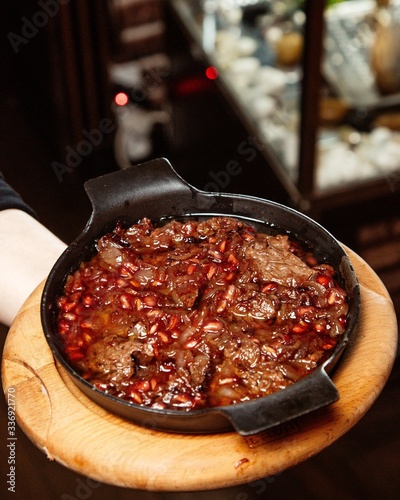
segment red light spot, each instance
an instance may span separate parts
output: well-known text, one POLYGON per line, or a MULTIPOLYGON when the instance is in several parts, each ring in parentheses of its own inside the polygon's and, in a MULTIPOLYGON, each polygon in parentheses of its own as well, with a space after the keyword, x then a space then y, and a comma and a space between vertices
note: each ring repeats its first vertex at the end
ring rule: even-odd
POLYGON ((199 76, 189 77, 183 80, 179 81, 176 85, 175 89, 178 94, 183 96, 184 95, 189 95, 198 93, 203 91, 208 90, 210 84, 208 79, 204 78, 204 75, 199 76))
POLYGON ((206 69, 206 73, 205 71, 207 78, 210 78, 208 79, 213 80, 217 78, 218 76, 218 71, 214 66, 210 66, 206 69))
POLYGON ((129 99, 127 94, 123 92, 120 92, 116 94, 114 98, 114 102, 119 106, 125 106, 128 102, 129 99))

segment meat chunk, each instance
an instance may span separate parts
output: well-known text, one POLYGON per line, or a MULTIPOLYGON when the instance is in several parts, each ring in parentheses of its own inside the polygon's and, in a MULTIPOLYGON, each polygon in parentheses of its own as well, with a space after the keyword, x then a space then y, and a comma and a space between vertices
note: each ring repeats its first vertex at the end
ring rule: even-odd
POLYGON ((272 281, 283 285, 292 286, 298 286, 312 274, 312 270, 298 257, 290 251, 290 243, 287 235, 278 235, 268 239, 266 245, 261 241, 254 240, 248 243, 245 249, 245 257, 251 261, 259 279, 266 282, 272 281))
POLYGON ((129 379, 135 374, 135 365, 133 353, 138 350, 140 344, 129 339, 120 337, 117 335, 112 335, 104 338, 91 345, 88 350, 86 357, 81 362, 82 367, 90 371, 103 380, 111 381, 117 385, 123 380, 129 379))
POLYGON ((205 383, 207 374, 210 368, 210 358, 207 354, 200 353, 195 357, 190 365, 189 369, 192 380, 195 387, 201 387, 205 383))
POLYGON ((263 293, 254 291, 250 294, 244 295, 243 299, 241 298, 233 305, 232 310, 233 314, 237 317, 249 316, 255 319, 264 320, 268 320, 276 318, 279 306, 279 301, 274 299, 274 297, 268 297, 263 293))

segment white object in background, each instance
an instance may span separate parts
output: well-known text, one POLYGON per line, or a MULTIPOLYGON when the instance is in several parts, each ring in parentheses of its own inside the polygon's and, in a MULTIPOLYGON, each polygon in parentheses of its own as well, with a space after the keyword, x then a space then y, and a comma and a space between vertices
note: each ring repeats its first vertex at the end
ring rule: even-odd
POLYGON ((288 81, 286 73, 280 70, 270 66, 263 66, 256 69, 254 76, 254 83, 263 87, 264 91, 268 94, 276 96, 280 96, 283 92, 288 81))
POLYGON ((116 161, 120 168, 126 168, 131 165, 131 162, 137 162, 149 156, 152 151, 152 145, 151 134, 156 124, 161 123, 166 123, 170 120, 168 113, 164 111, 148 111, 136 106, 128 104, 116 110, 116 115, 118 123, 116 135, 115 136, 114 149, 116 161))
POLYGON ((115 63, 110 65, 109 70, 110 79, 114 84, 122 86, 128 88, 132 88, 143 84, 142 71, 141 67, 135 62, 127 62, 125 63, 115 63))
POLYGON ((250 110, 251 114, 257 119, 263 119, 268 117, 272 115, 277 109, 277 105, 276 101, 273 97, 266 95, 261 95, 251 99, 248 103, 250 110))

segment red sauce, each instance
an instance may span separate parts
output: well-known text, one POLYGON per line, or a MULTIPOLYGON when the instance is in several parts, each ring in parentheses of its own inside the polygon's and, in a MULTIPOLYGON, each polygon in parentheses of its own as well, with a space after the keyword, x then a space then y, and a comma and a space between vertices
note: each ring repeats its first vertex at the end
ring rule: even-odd
POLYGON ((338 285, 333 267, 325 263, 318 263, 312 254, 286 235, 267 235, 240 221, 226 217, 216 217, 201 222, 196 220, 171 221, 161 227, 154 227, 150 220, 144 219, 127 229, 117 226, 114 231, 100 238, 97 244, 97 254, 67 278, 62 295, 58 299, 58 329, 68 361, 85 379, 104 392, 141 405, 163 409, 189 410, 234 404, 267 395, 285 388, 311 372, 329 356, 345 329, 348 310, 346 292, 338 285))

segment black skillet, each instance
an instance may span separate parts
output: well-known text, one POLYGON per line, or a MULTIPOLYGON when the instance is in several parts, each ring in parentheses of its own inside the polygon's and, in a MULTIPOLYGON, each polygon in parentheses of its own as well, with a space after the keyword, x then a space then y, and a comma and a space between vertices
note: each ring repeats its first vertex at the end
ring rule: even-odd
POLYGON ((189 185, 175 172, 168 160, 161 158, 96 178, 86 182, 85 188, 93 207, 92 214, 83 231, 61 256, 53 267, 45 284, 41 305, 41 318, 46 339, 57 361, 64 367, 74 383, 92 400, 105 409, 145 427, 172 432, 189 433, 211 433, 228 431, 234 429, 242 435, 254 434, 331 404, 339 398, 338 390, 329 376, 340 357, 356 324, 359 308, 359 289, 357 279, 349 259, 342 247, 332 235, 311 219, 294 210, 273 202, 249 196, 204 192, 189 185), (66 276, 74 271, 82 261, 90 259, 95 253, 97 238, 113 230, 118 221, 127 227, 142 218, 158 219, 172 216, 176 218, 187 215, 198 216, 230 215, 252 223, 266 232, 281 231, 288 232, 313 248, 318 260, 325 260, 335 267, 349 296, 349 322, 345 333, 329 359, 312 373, 286 389, 265 397, 234 405, 186 412, 154 409, 127 402, 96 389, 71 368, 63 352, 56 330, 56 299, 62 289, 66 276))

